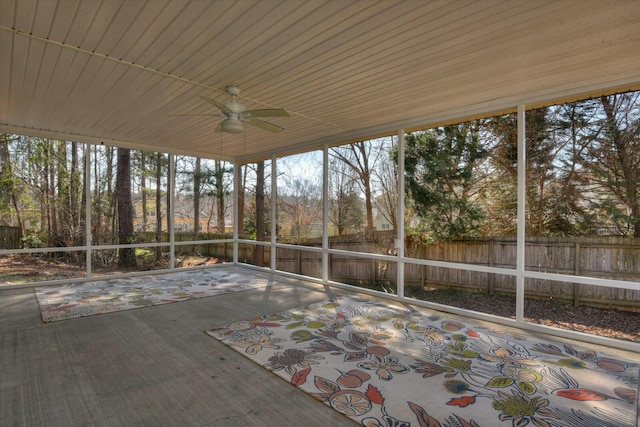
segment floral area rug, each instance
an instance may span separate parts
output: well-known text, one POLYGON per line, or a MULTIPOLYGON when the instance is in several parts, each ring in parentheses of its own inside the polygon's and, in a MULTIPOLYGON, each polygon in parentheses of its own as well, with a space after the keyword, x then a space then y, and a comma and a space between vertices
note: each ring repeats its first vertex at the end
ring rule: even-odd
POLYGON ((636 427, 638 412, 638 381, 640 360, 625 360, 583 347, 541 339, 520 331, 488 326, 466 318, 446 317, 439 313, 426 314, 354 297, 340 298, 209 330, 207 333, 338 411, 364 426, 375 427, 409 426, 432 427, 554 426, 573 427, 636 427))
POLYGON ((211 269, 193 270, 174 273, 123 278, 57 286, 51 286, 35 288, 35 293, 39 304, 43 322, 49 322, 137 308, 184 301, 216 295, 269 286, 273 283, 267 278, 234 271, 231 269, 213 268, 211 269))

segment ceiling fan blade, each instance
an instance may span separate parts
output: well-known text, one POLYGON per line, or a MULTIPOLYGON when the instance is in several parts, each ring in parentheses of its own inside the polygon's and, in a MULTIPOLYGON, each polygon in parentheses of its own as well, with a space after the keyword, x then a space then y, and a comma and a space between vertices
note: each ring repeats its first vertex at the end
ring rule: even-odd
POLYGON ((290 117, 289 113, 283 109, 259 109, 255 110, 248 110, 241 113, 250 117, 290 117))
POLYGON ((225 113, 231 113, 231 110, 222 102, 216 99, 203 96, 201 96, 201 98, 208 102, 212 104, 225 113))
POLYGON ((277 133, 280 132, 284 130, 285 129, 281 127, 271 123, 261 120, 249 117, 248 120, 249 123, 255 126, 271 132, 277 133))
POLYGON ((203 113, 201 114, 167 114, 167 117, 191 117, 196 116, 196 117, 200 116, 211 117, 220 117, 224 115, 220 114, 204 113, 203 113))

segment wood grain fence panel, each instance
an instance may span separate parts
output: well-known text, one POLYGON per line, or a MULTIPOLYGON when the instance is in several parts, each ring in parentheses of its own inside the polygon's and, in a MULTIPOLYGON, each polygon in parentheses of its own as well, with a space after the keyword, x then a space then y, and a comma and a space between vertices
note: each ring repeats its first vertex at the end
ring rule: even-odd
MULTIPOLYGON (((614 305, 618 302, 631 302, 640 306, 640 239, 612 237, 590 238, 535 237, 527 240, 525 247, 526 270, 639 282, 638 289, 628 290, 528 278, 525 283, 526 295, 544 298, 573 299, 574 303, 595 302, 614 305)), ((411 258, 445 261, 512 269, 516 266, 517 251, 516 238, 492 238, 488 239, 475 239, 425 244, 408 238, 405 249, 405 254, 409 261, 405 263, 405 285, 432 287, 450 286, 474 291, 503 292, 515 293, 515 277, 506 275, 495 274, 452 268, 443 268, 410 263, 411 258)), ((373 260, 364 257, 329 254, 331 279, 348 283, 395 284, 397 276, 397 263, 373 260)), ((306 251, 302 245, 301 249, 277 248, 277 269, 320 278, 322 270, 320 253, 306 251)), ((331 238, 331 248, 351 252, 374 253, 390 253, 385 245, 358 239, 342 240, 331 238)), ((240 245, 240 258, 252 256, 252 245, 240 245)), ((217 243, 210 249, 220 254, 223 250, 217 243)), ((322 242, 310 242, 308 246, 320 247, 322 242)), ((224 250, 232 250, 231 244, 224 250)))
POLYGON ((21 229, 18 227, 4 226, 0 226, 0 249, 20 249, 22 246, 22 240, 21 229))

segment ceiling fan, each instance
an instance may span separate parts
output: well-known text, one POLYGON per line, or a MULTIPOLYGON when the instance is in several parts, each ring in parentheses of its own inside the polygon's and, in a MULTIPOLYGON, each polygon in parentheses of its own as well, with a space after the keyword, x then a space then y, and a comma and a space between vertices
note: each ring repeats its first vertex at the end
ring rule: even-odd
POLYGON ((245 125, 249 124, 268 131, 277 133, 283 131, 284 128, 257 118, 258 117, 289 117, 289 113, 283 109, 263 109, 247 110, 244 104, 237 103, 236 98, 240 92, 240 88, 236 86, 228 86, 224 89, 231 97, 230 102, 223 102, 213 98, 201 96, 204 100, 212 104, 220 110, 225 119, 219 123, 215 130, 218 132, 224 132, 237 134, 245 131, 245 125))

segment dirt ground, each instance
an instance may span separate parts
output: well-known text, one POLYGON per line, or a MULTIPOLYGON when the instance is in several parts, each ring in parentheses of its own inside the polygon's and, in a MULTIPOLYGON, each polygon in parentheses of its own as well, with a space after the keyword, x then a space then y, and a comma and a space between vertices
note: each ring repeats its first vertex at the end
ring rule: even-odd
MULTIPOLYGON (((545 300, 525 299, 524 308, 524 318, 528 322, 607 337, 631 341, 640 342, 640 313, 636 312, 580 306, 576 307, 571 304, 555 300, 545 300)), ((424 300, 448 305, 509 318, 515 318, 515 297, 497 294, 492 296, 482 293, 476 293, 442 289, 433 291, 421 292, 416 297, 424 300)))
MULTIPOLYGON (((634 312, 579 306, 579 307, 553 300, 541 300, 525 299, 525 320, 534 323, 630 341, 640 342, 640 313, 634 312)), ((0 285, 20 284, 35 281, 47 281, 85 276, 84 265, 72 265, 66 261, 46 258, 27 254, 0 255, 0 285)), ((407 289, 407 295, 425 300, 509 318, 515 318, 515 298, 511 296, 476 293, 441 289, 433 291, 414 291, 413 295, 407 289)), ((189 257, 178 257, 175 265, 183 267, 214 264, 221 261, 215 258, 189 257)), ((93 270, 101 274, 115 274, 125 272, 119 268, 93 270)))
MULTIPOLYGON (((20 284, 29 282, 59 280, 81 277, 85 277, 84 258, 76 264, 66 259, 60 260, 53 258, 24 254, 13 254, 11 255, 0 256, 0 286, 14 284, 20 284)), ((188 267, 215 264, 221 262, 219 259, 210 257, 183 257, 176 258, 176 267, 188 267)), ((97 274, 118 274, 127 272, 126 268, 108 267, 104 268, 94 267, 93 272, 97 274)), ((141 270, 168 268, 168 265, 151 265, 145 262, 147 266, 141 270)))

